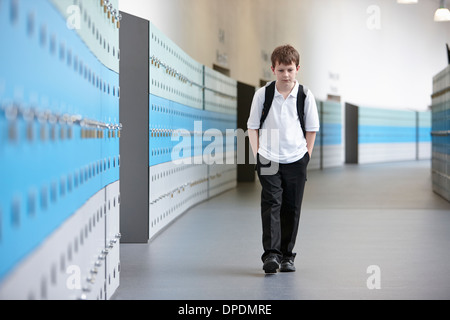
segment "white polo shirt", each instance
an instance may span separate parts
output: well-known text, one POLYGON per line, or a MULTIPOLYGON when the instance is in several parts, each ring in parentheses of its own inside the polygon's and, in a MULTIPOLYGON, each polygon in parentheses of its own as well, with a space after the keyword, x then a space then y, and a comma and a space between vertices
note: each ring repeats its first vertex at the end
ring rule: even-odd
MULTIPOLYGON (((262 128, 259 131, 259 148, 258 153, 265 158, 279 163, 286 164, 295 162, 301 159, 308 151, 305 137, 304 137, 297 111, 297 97, 299 86, 297 80, 295 86, 289 95, 286 100, 275 88, 275 93, 271 108, 262 128)), ((305 128, 307 132, 315 132, 319 131, 320 127, 318 112, 315 98, 308 88, 305 103, 305 128)), ((265 97, 266 86, 257 90, 254 96, 249 117, 247 124, 248 129, 259 129, 260 123, 265 97)))

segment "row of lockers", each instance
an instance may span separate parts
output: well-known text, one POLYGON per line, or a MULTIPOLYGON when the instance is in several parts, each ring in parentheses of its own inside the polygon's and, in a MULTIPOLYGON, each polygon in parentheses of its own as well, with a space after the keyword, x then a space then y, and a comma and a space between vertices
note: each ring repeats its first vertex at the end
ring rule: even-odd
POLYGON ((52 4, 59 10, 66 22, 66 26, 70 29, 75 29, 80 38, 85 42, 86 46, 102 63, 107 68, 118 74, 119 70, 120 51, 119 44, 118 29, 120 26, 121 15, 118 6, 118 0, 94 0, 90 1, 74 0, 51 0, 52 4))
POLYGON ((433 79, 432 112, 432 174, 433 190, 440 195, 450 201, 450 66, 437 74, 433 79))
POLYGON ((53 232, 32 252, 27 256, 23 263, 18 264, 2 282, 0 288, 0 299, 29 300, 101 300, 110 299, 120 284, 120 253, 119 242, 122 235, 118 232, 119 228, 120 201, 119 182, 117 181, 94 194, 59 227, 53 232))
POLYGON ((227 134, 227 130, 232 130, 236 128, 236 116, 231 114, 224 113, 220 113, 192 108, 151 94, 150 99, 149 116, 149 129, 150 143, 149 152, 150 166, 171 161, 175 159, 180 159, 193 156, 203 155, 206 148, 212 143, 219 144, 217 147, 218 151, 235 150, 235 142, 231 140, 232 146, 226 138, 227 134))
MULTIPOLYGON (((119 97, 120 93, 118 72, 108 68, 103 62, 112 59, 112 52, 108 58, 95 56, 75 30, 71 30, 66 27, 66 21, 60 12, 48 1, 7 0, 1 7, 0 23, 2 27, 1 41, 8 46, 0 52, 2 67, 0 73, 1 78, 0 89, 6 104, 18 104, 22 108, 38 109, 61 116, 66 115, 70 117, 81 117, 81 120, 94 121, 104 125, 115 126, 119 124, 118 113, 119 97), (54 14, 48 14, 48 10, 52 10, 54 14)), ((89 4, 93 1, 83 1, 89 4)), ((81 30, 85 30, 82 25, 81 30)))
POLYGON ((192 157, 192 163, 182 164, 176 164, 172 162, 168 162, 150 167, 149 174, 150 187, 149 190, 149 218, 149 240, 157 235, 160 230, 167 226, 175 219, 193 206, 214 196, 232 188, 236 187, 237 165, 235 164, 234 153, 227 155, 225 154, 217 156, 232 157, 230 164, 226 164, 226 160, 221 164, 216 163, 206 164, 202 156, 192 157))
POLYGON ((149 238, 154 237, 158 232, 191 207, 219 193, 236 186, 237 176, 236 152, 238 139, 227 139, 227 130, 232 130, 234 134, 237 127, 237 82, 230 78, 197 62, 181 49, 151 23, 149 23, 149 168, 149 238))
POLYGON ((317 101, 320 124, 320 130, 317 134, 313 155, 308 166, 309 169, 320 169, 339 166, 343 164, 343 146, 342 133, 343 125, 342 108, 340 102, 328 101, 317 101))
MULTIPOLYGON (((111 16, 113 9, 118 7, 118 1, 5 0, 0 2, 0 42, 4 45, 0 51, 0 276, 0 294, 2 298, 16 297, 29 298, 54 298, 57 292, 68 292, 64 281, 55 281, 54 271, 49 276, 43 260, 55 261, 57 252, 67 251, 64 242, 50 240, 62 229, 79 230, 90 223, 83 208, 87 205, 99 208, 105 206, 105 194, 107 189, 118 183, 120 162, 119 141, 121 130, 119 119, 119 98, 120 93, 118 68, 119 54, 118 24, 112 22, 111 16), (29 278, 37 274, 43 283, 39 291, 29 278), (51 284, 42 279, 52 279, 51 284)), ((102 239, 95 248, 89 245, 78 246, 78 261, 90 261, 104 249, 108 237, 104 223, 99 223, 96 230, 102 239)), ((84 279, 95 262, 88 264, 73 263, 81 269, 84 279)), ((81 291, 75 294, 57 296, 61 299, 83 297, 81 291)), ((113 234, 119 235, 119 224, 109 228, 113 234)), ((107 296, 104 287, 101 294, 94 296, 105 300, 107 296)), ((118 264, 118 255, 109 264, 118 264)), ((106 280, 107 271, 103 262, 103 274, 106 280)))
POLYGON ((427 111, 422 112, 418 112, 403 110, 393 110, 377 108, 358 107, 358 124, 357 128, 358 146, 358 163, 362 164, 367 163, 399 161, 415 160, 420 159, 430 159, 431 155, 431 113, 427 111))
POLYGON ((309 165, 309 169, 315 169, 339 166, 346 162, 353 163, 346 156, 346 148, 353 148, 357 154, 355 163, 366 163, 400 161, 406 160, 431 159, 431 112, 418 112, 399 110, 392 110, 377 108, 358 107, 354 118, 344 119, 342 106, 339 102, 327 101, 317 101, 321 125, 320 130, 317 134, 313 157, 309 165), (343 139, 347 135, 355 138, 346 144, 343 139), (345 132, 346 126, 353 126, 354 130, 345 132))
POLYGON ((196 61, 187 54, 150 22, 149 27, 149 92, 153 95, 187 106, 199 109, 203 109, 203 69, 203 65, 196 61))

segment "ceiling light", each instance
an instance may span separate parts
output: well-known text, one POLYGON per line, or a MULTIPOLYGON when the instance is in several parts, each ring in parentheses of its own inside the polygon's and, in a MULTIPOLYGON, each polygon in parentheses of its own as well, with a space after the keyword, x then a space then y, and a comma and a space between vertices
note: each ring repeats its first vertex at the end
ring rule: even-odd
POLYGON ((450 11, 446 6, 446 0, 441 0, 439 9, 436 10, 434 17, 434 21, 435 21, 439 22, 450 21, 450 11))
POLYGON ((397 3, 402 4, 414 4, 418 3, 418 0, 397 0, 397 3))

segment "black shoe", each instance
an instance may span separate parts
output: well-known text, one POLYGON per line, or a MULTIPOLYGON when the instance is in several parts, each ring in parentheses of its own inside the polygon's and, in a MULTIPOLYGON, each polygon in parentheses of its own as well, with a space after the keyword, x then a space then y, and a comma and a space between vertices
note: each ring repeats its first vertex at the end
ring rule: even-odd
POLYGON ((295 266, 294 265, 294 257, 284 257, 281 262, 280 272, 295 272, 296 270, 295 266))
POLYGON ((270 274, 277 273, 277 271, 280 267, 278 260, 275 256, 268 256, 264 261, 263 270, 264 270, 266 274, 270 274))

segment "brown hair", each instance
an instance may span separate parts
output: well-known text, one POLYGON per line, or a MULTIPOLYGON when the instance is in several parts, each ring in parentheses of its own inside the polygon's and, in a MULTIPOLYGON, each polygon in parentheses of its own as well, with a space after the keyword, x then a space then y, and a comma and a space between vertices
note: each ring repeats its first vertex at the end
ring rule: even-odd
POLYGON ((300 57, 299 53, 295 48, 290 45, 284 45, 278 47, 273 51, 271 59, 272 61, 272 66, 275 68, 277 62, 280 64, 289 65, 294 62, 296 66, 299 66, 300 62, 300 57))

